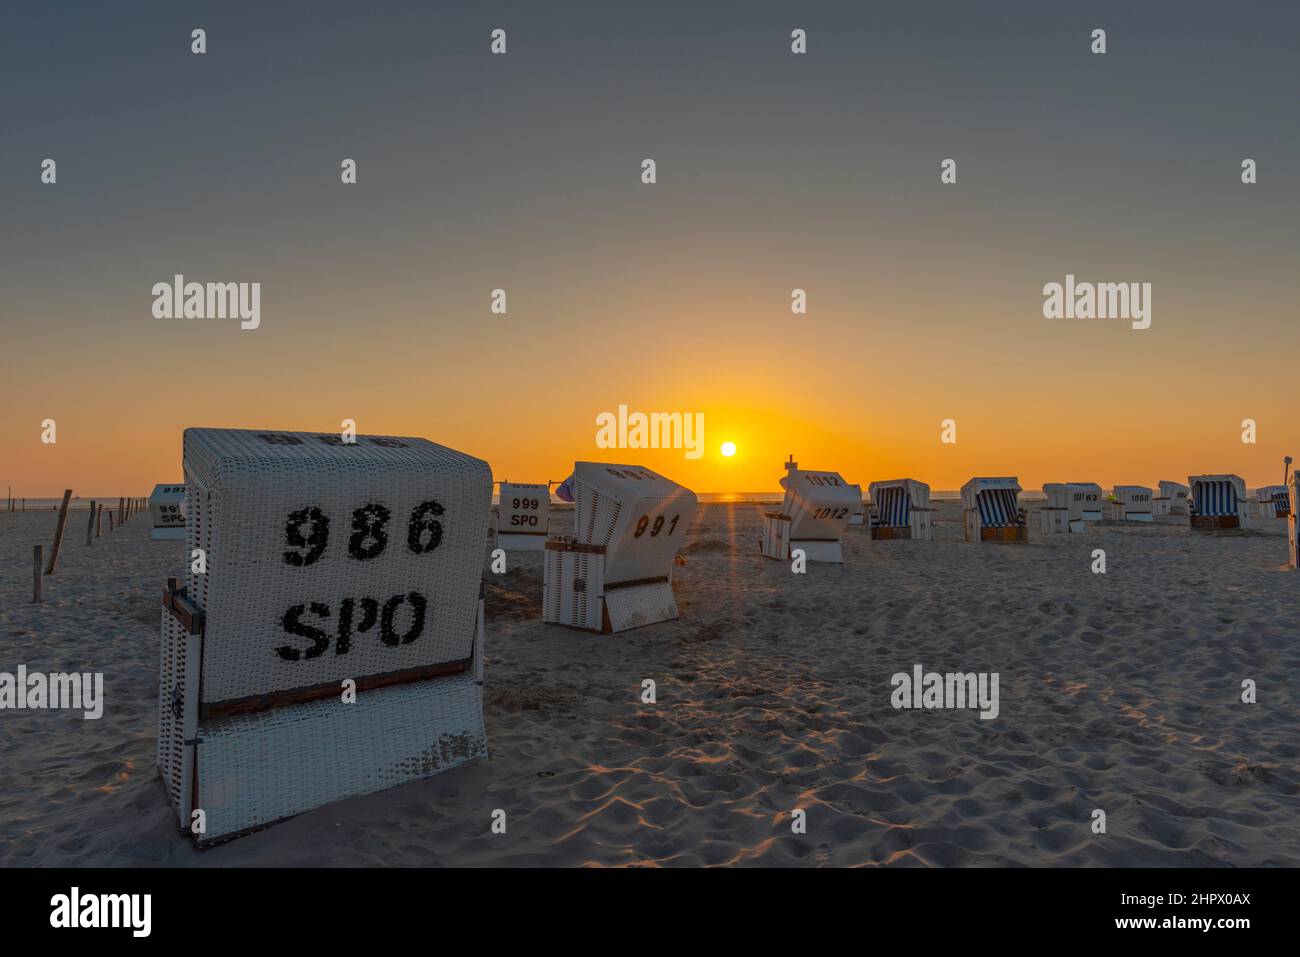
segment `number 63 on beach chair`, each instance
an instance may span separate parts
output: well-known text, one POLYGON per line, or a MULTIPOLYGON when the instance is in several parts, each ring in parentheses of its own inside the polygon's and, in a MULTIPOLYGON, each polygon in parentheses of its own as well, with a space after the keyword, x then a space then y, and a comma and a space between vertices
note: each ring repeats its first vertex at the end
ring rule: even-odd
POLYGON ((492 484, 488 463, 419 438, 360 435, 346 443, 336 434, 190 429, 183 435, 190 554, 201 556, 184 580, 170 579, 163 596, 157 763, 182 828, 201 843, 223 840, 342 798, 377 791, 441 771, 487 753, 482 708, 483 604, 481 574, 492 484))

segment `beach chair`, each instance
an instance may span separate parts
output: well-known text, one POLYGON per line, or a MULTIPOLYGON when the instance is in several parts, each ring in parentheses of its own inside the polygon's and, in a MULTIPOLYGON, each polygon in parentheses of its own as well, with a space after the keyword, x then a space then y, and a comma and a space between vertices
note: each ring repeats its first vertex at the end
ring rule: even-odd
POLYGON ((869 492, 872 503, 871 539, 876 540, 908 539, 922 541, 934 541, 934 509, 930 508, 930 487, 925 483, 909 479, 870 482, 869 492))
POLYGON ((1266 520, 1266 526, 1269 521, 1286 519, 1290 515, 1289 495, 1287 485, 1275 485, 1258 488, 1256 495, 1257 509, 1259 517, 1266 520))
POLYGON ((334 433, 190 429, 184 433, 184 471, 188 492, 188 545, 203 552, 206 568, 169 580, 163 594, 157 761, 181 829, 201 844, 230 838, 342 798, 378 791, 439 772, 486 754, 482 693, 484 619, 481 575, 492 484, 488 463, 419 438, 361 435, 346 444, 334 433))
POLYGON ((1023 543, 1028 541, 1025 512, 1018 507, 1018 495, 1021 489, 1015 477, 993 478, 975 477, 968 481, 961 489, 964 518, 964 537, 967 542, 1004 542, 1023 543))
POLYGON ((1249 527, 1250 521, 1245 485, 1239 476, 1228 474, 1189 476, 1190 527, 1195 530, 1241 530, 1249 527))
POLYGON ((861 526, 866 524, 867 509, 866 504, 862 499, 862 491, 860 483, 859 485, 851 485, 850 488, 854 489, 857 496, 857 504, 853 507, 848 519, 847 524, 851 526, 861 526))
POLYGON ((1152 522, 1152 502, 1153 496, 1151 487, 1123 485, 1113 488, 1115 500, 1112 504, 1112 519, 1118 521, 1152 522))
POLYGON ((575 501, 574 536, 549 538, 545 543, 543 621, 596 632, 615 633, 679 617, 672 587, 672 573, 676 555, 684 542, 698 506, 695 493, 645 467, 603 463, 576 462, 572 479, 575 501))
POLYGON ((793 549, 802 549, 806 560, 829 563, 843 563, 842 534, 855 505, 861 501, 861 488, 846 482, 839 473, 830 471, 800 470, 792 458, 786 464, 787 474, 779 480, 785 493, 780 511, 764 513, 764 527, 761 550, 765 557, 785 561, 793 557, 793 549))
POLYGON ((1188 513, 1188 496, 1190 492, 1189 486, 1171 481, 1163 480, 1158 483, 1158 493, 1153 500, 1153 516, 1163 516, 1188 513))
POLYGON ((1300 472, 1292 472, 1288 486, 1288 512, 1287 517, 1289 549, 1289 557, 1288 562, 1291 568, 1300 568, 1300 508, 1300 472))
POLYGON ((525 484, 502 481, 499 486, 496 527, 495 546, 508 551, 542 551, 549 533, 549 517, 550 501, 549 486, 545 484, 525 484))
POLYGON ((1090 483, 1049 483, 1041 486, 1047 503, 1039 510, 1041 531, 1047 534, 1056 534, 1070 532, 1080 533, 1085 531, 1085 522, 1100 519, 1100 511, 1096 510, 1100 497, 1100 487, 1090 483))
POLYGON ((156 484, 147 501, 152 522, 151 540, 183 540, 187 538, 186 519, 186 486, 182 484, 156 484))

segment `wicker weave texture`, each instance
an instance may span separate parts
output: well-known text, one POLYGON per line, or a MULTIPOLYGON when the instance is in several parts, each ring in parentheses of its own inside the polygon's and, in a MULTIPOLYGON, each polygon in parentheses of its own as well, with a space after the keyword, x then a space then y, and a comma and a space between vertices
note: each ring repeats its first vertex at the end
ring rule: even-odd
POLYGON ((425 777, 486 754, 481 688, 470 673, 416 682, 361 693, 352 705, 335 698, 206 723, 198 750, 198 806, 206 813, 206 841, 248 830, 353 795, 379 791, 425 777))
POLYGON ((839 540, 854 508, 860 503, 860 491, 849 485, 838 472, 792 469, 780 480, 785 492, 781 511, 791 519, 790 538, 793 544, 796 540, 817 539, 839 540))
POLYGON ((604 582, 603 576, 604 555, 596 553, 547 548, 544 559, 543 621, 590 630, 601 630, 602 624, 604 582))
POLYGON ((455 662, 470 657, 491 495, 491 473, 486 462, 418 438, 359 435, 355 444, 342 444, 336 434, 190 429, 184 435, 184 463, 189 493, 190 545, 206 552, 207 573, 191 576, 190 595, 207 616, 203 669, 203 702, 210 703, 322 685, 353 678, 455 662))

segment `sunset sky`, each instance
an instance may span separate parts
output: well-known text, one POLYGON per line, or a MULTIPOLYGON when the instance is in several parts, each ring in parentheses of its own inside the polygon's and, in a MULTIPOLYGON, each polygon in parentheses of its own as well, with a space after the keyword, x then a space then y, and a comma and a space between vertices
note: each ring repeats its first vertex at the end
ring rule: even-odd
POLYGON ((419 435, 487 459, 499 480, 563 479, 577 458, 645 464, 700 492, 774 490, 786 455, 862 483, 908 475, 951 490, 973 475, 1017 475, 1027 488, 1058 480, 1140 485, 1201 472, 1237 472, 1253 487, 1280 480, 1283 454, 1300 455, 1295 406, 1300 236, 1300 6, 1262 3, 451 3, 445 4, 301 4, 6 4, 0 14, 0 209, 0 485, 23 497, 139 493, 181 476, 181 430, 191 426, 334 430, 348 417, 365 433, 419 435), (1082 281, 1152 283, 1152 328, 1135 332, 1125 320, 1045 320, 1042 287, 1070 273, 1082 281), (261 282, 261 328, 242 332, 236 320, 154 319, 151 287, 180 273, 192 281, 261 282), (706 453, 597 449, 596 417, 626 404, 633 411, 704 412, 706 453), (790 54, 790 30, 807 29, 809 53, 790 54), (508 54, 490 55, 489 32, 507 30, 508 54), (208 54, 190 54, 192 28, 207 29, 208 54), (793 288, 808 291, 808 315, 790 314, 793 288), (339 183, 342 159, 358 161, 357 185, 339 183), (507 290, 508 314, 489 312, 491 290, 507 290), (1240 183, 1244 157, 1258 161, 1258 184, 1240 183), (940 184, 940 162, 957 160, 958 183, 940 184), (1094 27, 1107 29, 1107 54, 1089 52, 1094 27), (944 418, 957 420, 957 444, 939 442, 944 418), (44 158, 57 160, 57 184, 40 183, 44 158), (57 445, 40 443, 45 418, 57 420, 57 445), (656 159, 658 183, 640 183, 645 157, 656 159), (1257 444, 1240 441, 1244 418, 1258 422, 1257 444))

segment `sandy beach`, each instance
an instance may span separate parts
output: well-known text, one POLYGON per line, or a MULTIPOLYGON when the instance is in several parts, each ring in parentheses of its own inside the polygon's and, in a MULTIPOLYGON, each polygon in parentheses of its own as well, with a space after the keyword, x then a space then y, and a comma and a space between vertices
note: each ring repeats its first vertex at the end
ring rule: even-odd
MULTIPOLYGON (((0 723, 0 866, 489 865, 1295 866, 1300 863, 1300 798, 1297 787, 1300 600, 1286 563, 1285 522, 1245 533, 1191 533, 1185 515, 1157 519, 1154 525, 1100 523, 1081 535, 1042 536, 1031 506, 1028 546, 962 543, 960 505, 941 502, 934 542, 872 542, 861 526, 846 530, 844 565, 811 565, 804 576, 758 554, 762 505, 701 505, 675 576, 680 619, 617 635, 589 634, 541 623, 542 554, 511 553, 506 575, 488 569, 486 700, 489 758, 389 791, 342 801, 204 851, 180 835, 155 767, 160 590, 182 564, 184 542, 150 542, 146 515, 87 546, 74 512, 57 574, 46 579, 44 604, 31 604, 31 545, 53 538, 53 512, 0 513, 0 671, 102 671, 107 699, 101 720, 59 711, 8 712, 0 723), (919 664, 927 670, 998 672, 1001 701, 994 721, 969 710, 894 710, 889 677, 919 664), (806 834, 791 833, 791 811, 807 811, 806 834), (1258 703, 1240 702, 1244 679, 1257 683, 1258 703), (645 679, 656 682, 657 703, 640 702, 645 679), (1106 551, 1107 574, 1091 572, 1096 548, 1106 551), (1093 834, 1091 814, 1105 810, 1107 833, 1093 834), (489 829, 496 809, 506 813, 506 834, 489 829)), ((559 509, 551 532, 568 533, 572 512, 559 509)))

